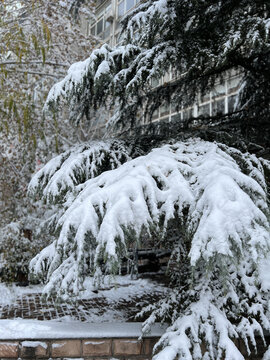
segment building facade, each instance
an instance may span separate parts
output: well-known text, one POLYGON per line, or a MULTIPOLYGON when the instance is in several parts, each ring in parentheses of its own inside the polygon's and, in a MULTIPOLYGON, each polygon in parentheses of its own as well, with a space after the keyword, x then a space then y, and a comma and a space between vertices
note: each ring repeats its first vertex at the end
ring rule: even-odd
MULTIPOLYGON (((232 112, 234 109, 238 92, 240 87, 241 77, 241 71, 233 69, 226 73, 222 82, 217 83, 212 90, 206 95, 202 96, 198 93, 197 100, 193 106, 177 111, 173 104, 163 105, 155 111, 152 118, 152 122, 161 121, 183 121, 191 118, 195 118, 212 116, 225 115, 232 112)), ((116 46, 121 43, 120 34, 120 25, 122 18, 139 4, 142 0, 97 0, 96 7, 95 19, 84 22, 84 30, 86 35, 91 35, 97 37, 102 44, 106 43, 112 46, 116 46)), ((153 81, 152 86, 159 86, 174 80, 177 75, 172 71, 161 78, 153 81)), ((101 128, 105 125, 100 124, 101 128)))

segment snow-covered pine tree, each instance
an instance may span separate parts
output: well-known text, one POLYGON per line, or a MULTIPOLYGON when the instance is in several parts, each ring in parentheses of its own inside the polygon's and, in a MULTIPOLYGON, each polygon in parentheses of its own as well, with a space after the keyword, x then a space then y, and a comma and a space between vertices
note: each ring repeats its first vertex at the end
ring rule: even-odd
POLYGON ((254 142, 261 142, 264 146, 269 147, 269 114, 270 95, 268 86, 270 70, 270 35, 269 1, 201 1, 157 0, 144 2, 123 20, 123 38, 122 45, 111 49, 107 44, 95 51, 84 63, 74 65, 66 78, 52 89, 47 103, 51 104, 65 94, 70 107, 70 115, 73 120, 78 120, 85 115, 89 117, 89 109, 107 103, 115 109, 110 120, 111 125, 121 125, 124 129, 138 123, 142 116, 149 120, 155 109, 165 103, 172 103, 180 107, 194 104, 199 92, 202 96, 211 89, 217 80, 221 80, 229 69, 238 68, 244 74, 237 109, 223 119, 219 117, 211 119, 211 124, 218 124, 216 130, 230 126, 234 128, 254 142), (173 81, 153 89, 151 84, 154 79, 158 78, 170 71, 178 74, 173 81))
MULTIPOLYGON (((149 317, 144 326, 145 332, 155 320, 169 321, 170 326, 155 348, 155 360, 220 359, 236 360, 245 359, 236 341, 243 341, 248 353, 256 349, 257 337, 264 339, 264 332, 270 329, 269 306, 270 282, 268 269, 270 260, 269 209, 269 162, 220 143, 185 137, 171 139, 150 151, 151 145, 138 151, 142 156, 134 156, 125 143, 116 157, 111 141, 89 144, 89 148, 76 148, 52 161, 34 177, 30 185, 30 192, 61 203, 61 209, 54 219, 59 238, 34 258, 31 264, 32 271, 47 281, 45 293, 58 295, 64 298, 70 293, 76 296, 82 288, 84 277, 90 275, 98 278, 105 273, 116 273, 121 265, 121 260, 130 246, 138 245, 145 234, 160 233, 162 246, 172 251, 170 266, 173 289, 166 300, 148 307, 149 317), (170 238, 171 229, 177 235, 170 238)), ((253 77, 267 79, 269 40, 269 6, 266 2, 236 1, 179 1, 156 0, 143 2, 124 22, 124 43, 113 49, 106 45, 95 51, 83 62, 72 65, 66 78, 52 88, 47 101, 49 106, 58 106, 61 98, 68 99, 71 117, 78 122, 93 108, 109 104, 114 111, 109 124, 125 126, 138 125, 139 114, 151 117, 153 110, 163 102, 174 101, 180 106, 192 103, 198 91, 206 92, 222 73, 233 66, 241 66, 245 75, 239 100, 239 120, 245 115, 251 120, 248 124, 254 130, 259 122, 268 120, 258 107, 258 95, 264 87, 257 87, 253 77), (166 86, 152 89, 151 80, 172 69, 177 70, 180 76, 166 86), (248 93, 248 86, 254 86, 255 92, 248 93)), ((268 110, 269 89, 265 89, 263 101, 268 110)), ((237 121, 234 115, 226 120, 237 121)), ((269 355, 269 349, 265 354, 265 360, 269 355)))
POLYGON ((103 273, 118 273, 122 256, 127 256, 127 249, 135 243, 140 244, 142 234, 157 230, 163 234, 163 246, 171 250, 174 261, 174 288, 166 301, 149 307, 150 316, 144 327, 145 332, 154 320, 169 319, 172 324, 157 346, 157 359, 220 359, 225 355, 227 359, 244 359, 233 342, 241 338, 248 346, 256 347, 255 335, 259 334, 263 339, 263 332, 270 328, 268 313, 269 309, 269 278, 265 269, 269 264, 270 237, 269 232, 269 200, 262 162, 254 156, 220 144, 191 139, 162 146, 153 150, 148 154, 132 159, 129 146, 120 142, 101 142, 74 149, 50 161, 30 182, 30 191, 38 193, 43 188, 45 198, 57 201, 57 195, 62 195, 62 209, 56 220, 59 238, 31 261, 31 268, 34 273, 47 281, 44 293, 55 294, 63 298, 80 294, 85 276, 91 275, 97 278, 103 273), (168 238, 167 233, 173 225, 178 231, 178 237, 168 238), (204 344, 205 349, 202 354, 201 348, 204 344))

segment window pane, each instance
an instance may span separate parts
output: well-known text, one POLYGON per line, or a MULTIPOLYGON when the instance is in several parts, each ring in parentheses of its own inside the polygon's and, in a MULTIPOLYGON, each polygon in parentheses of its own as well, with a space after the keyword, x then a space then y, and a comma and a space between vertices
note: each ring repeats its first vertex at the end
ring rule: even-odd
POLYGON ((183 120, 187 120, 193 117, 193 108, 189 108, 191 109, 187 109, 183 110, 183 120))
POLYGON ((198 111, 198 116, 202 116, 207 117, 205 116, 210 116, 210 105, 209 103, 204 105, 199 106, 198 111))
POLYGON ((134 0, 126 0, 126 12, 129 11, 133 6, 134 8, 134 0))
POLYGON ((91 29, 91 34, 94 35, 95 35, 95 27, 94 25, 91 29))
POLYGON ((225 103, 224 99, 220 99, 222 100, 214 101, 212 104, 212 114, 213 116, 218 115, 224 114, 225 112, 225 103))
POLYGON ((165 104, 161 106, 160 109, 161 116, 169 114, 170 108, 171 107, 167 104, 165 104))
POLYGON ((181 113, 177 113, 179 114, 174 115, 171 117, 171 121, 176 122, 180 122, 181 120, 181 113))
POLYGON ((97 26, 97 35, 101 33, 103 30, 103 17, 102 19, 98 21, 97 26))
MULTIPOLYGON (((104 37, 107 38, 110 36, 110 30, 111 30, 110 26, 108 27, 107 26, 105 30, 104 34, 105 32, 104 37)), ((110 25, 110 23, 108 24, 110 25)))
POLYGON ((123 1, 119 3, 118 8, 118 17, 120 17, 124 15, 124 1, 123 1))
POLYGON ((159 110, 157 110, 159 109, 155 110, 152 116, 152 119, 157 119, 159 116, 159 110))
POLYGON ((106 7, 105 12, 109 12, 112 8, 112 6, 111 1, 106 7))
POLYGON ((222 96, 226 95, 225 94, 225 85, 223 84, 218 84, 220 85, 216 85, 213 90, 212 93, 212 98, 216 98, 222 96))
POLYGON ((230 94, 237 91, 239 89, 240 85, 240 78, 238 77, 234 78, 232 78, 228 80, 228 93, 230 94))
POLYGON ((177 112, 177 105, 176 101, 171 101, 171 113, 177 112))
POLYGON ((237 95, 232 95, 234 96, 229 96, 228 99, 228 112, 230 113, 236 110, 235 107, 237 95))

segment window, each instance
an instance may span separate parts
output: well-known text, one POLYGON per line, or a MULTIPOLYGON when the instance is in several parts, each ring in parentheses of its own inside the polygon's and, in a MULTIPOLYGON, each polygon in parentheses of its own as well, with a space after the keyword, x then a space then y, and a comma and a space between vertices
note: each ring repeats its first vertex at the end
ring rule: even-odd
POLYGON ((170 106, 167 104, 163 104, 160 108, 160 114, 161 116, 168 115, 170 111, 170 106))
POLYGON ((119 3, 118 4, 117 13, 118 18, 121 17, 134 7, 134 6, 140 2, 140 0, 121 0, 117 2, 119 3))
POLYGON ((228 94, 230 94, 238 91, 240 86, 240 78, 238 77, 234 77, 236 78, 232 78, 228 80, 228 94))
POLYGON ((97 35, 99 35, 103 30, 103 18, 97 22, 97 35))
POLYGON ((135 6, 135 1, 133 0, 126 0, 126 10, 125 8, 126 12, 130 10, 131 8, 135 6))
POLYGON ((226 91, 225 84, 219 84, 215 86, 212 92, 212 97, 213 99, 223 96, 225 96, 226 91))
POLYGON ((181 113, 176 113, 178 114, 172 115, 171 120, 171 121, 176 122, 180 122, 181 120, 181 113))
POLYGON ((206 104, 205 104, 198 107, 198 116, 209 116, 210 114, 210 103, 206 104))
POLYGON ((120 17, 124 15, 125 11, 125 5, 124 0, 122 1, 118 4, 118 17, 120 17))
POLYGON ((213 116, 218 115, 224 114, 225 112, 225 100, 223 97, 223 99, 215 101, 212 104, 212 114, 213 116))
POLYGON ((111 33, 111 22, 108 20, 111 15, 111 10, 112 6, 111 5, 111 1, 105 4, 102 8, 97 11, 97 21, 92 22, 91 30, 91 34, 95 36, 99 36, 102 39, 107 39, 110 37, 111 33))
POLYGON ((234 111, 235 111, 235 107, 236 103, 237 95, 232 95, 234 96, 229 96, 228 99, 228 112, 230 113, 234 111))
POLYGON ((158 118, 159 116, 159 109, 157 109, 153 112, 152 119, 154 120, 158 118))
POLYGON ((187 120, 192 117, 193 117, 193 109, 191 108, 189 109, 185 109, 183 112, 183 120, 187 120))

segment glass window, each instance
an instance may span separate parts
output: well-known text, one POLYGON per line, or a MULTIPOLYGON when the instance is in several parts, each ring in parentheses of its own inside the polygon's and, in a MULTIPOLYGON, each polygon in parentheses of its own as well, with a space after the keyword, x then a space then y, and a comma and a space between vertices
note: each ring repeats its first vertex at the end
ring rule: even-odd
POLYGON ((234 78, 232 78, 228 80, 228 94, 230 94, 237 91, 239 89, 240 85, 240 78, 238 77, 234 78))
POLYGON ((236 103, 237 95, 232 95, 234 96, 229 96, 228 99, 228 112, 230 113, 236 110, 235 107, 236 103))
POLYGON ((101 33, 103 30, 103 18, 99 20, 97 24, 97 35, 101 33))
POLYGON ((106 6, 105 12, 108 12, 106 13, 110 12, 111 8, 112 10, 112 6, 111 2, 107 4, 109 5, 106 6))
POLYGON ((198 107, 198 116, 202 116, 207 117, 205 116, 210 116, 210 104, 208 103, 209 104, 205 104, 198 107))
POLYGON ((124 1, 121 1, 118 5, 118 17, 120 17, 124 15, 124 1))
POLYGON ((171 117, 171 121, 176 122, 180 122, 181 120, 181 113, 177 113, 179 114, 176 114, 171 117))
POLYGON ((95 27, 94 25, 91 29, 91 34, 94 35, 95 35, 95 27))
POLYGON ((157 109, 153 112, 152 119, 157 119, 159 116, 159 110, 157 109))
POLYGON ((115 30, 118 30, 120 27, 120 21, 116 21, 115 24, 115 30))
POLYGON ((104 38, 108 38, 110 35, 110 31, 111 29, 110 24, 109 22, 109 26, 105 27, 104 38))
POLYGON ((162 116, 169 114, 170 108, 171 107, 167 104, 163 104, 160 108, 161 117, 162 116))
POLYGON ((177 112, 177 104, 176 100, 172 101, 171 102, 171 111, 172 113, 177 112))
POLYGON ((225 113, 225 99, 221 99, 221 100, 214 101, 212 104, 212 114, 213 116, 220 115, 225 113))
POLYGON ((189 109, 187 109, 183 110, 183 120, 187 120, 193 117, 193 109, 191 108, 189 109))
POLYGON ((129 11, 133 6, 134 8, 135 3, 134 5, 134 0, 125 0, 126 2, 126 12, 129 11))
POLYGON ((222 96, 226 95, 225 94, 225 84, 218 84, 220 85, 216 85, 213 90, 212 93, 212 98, 216 98, 222 96))

